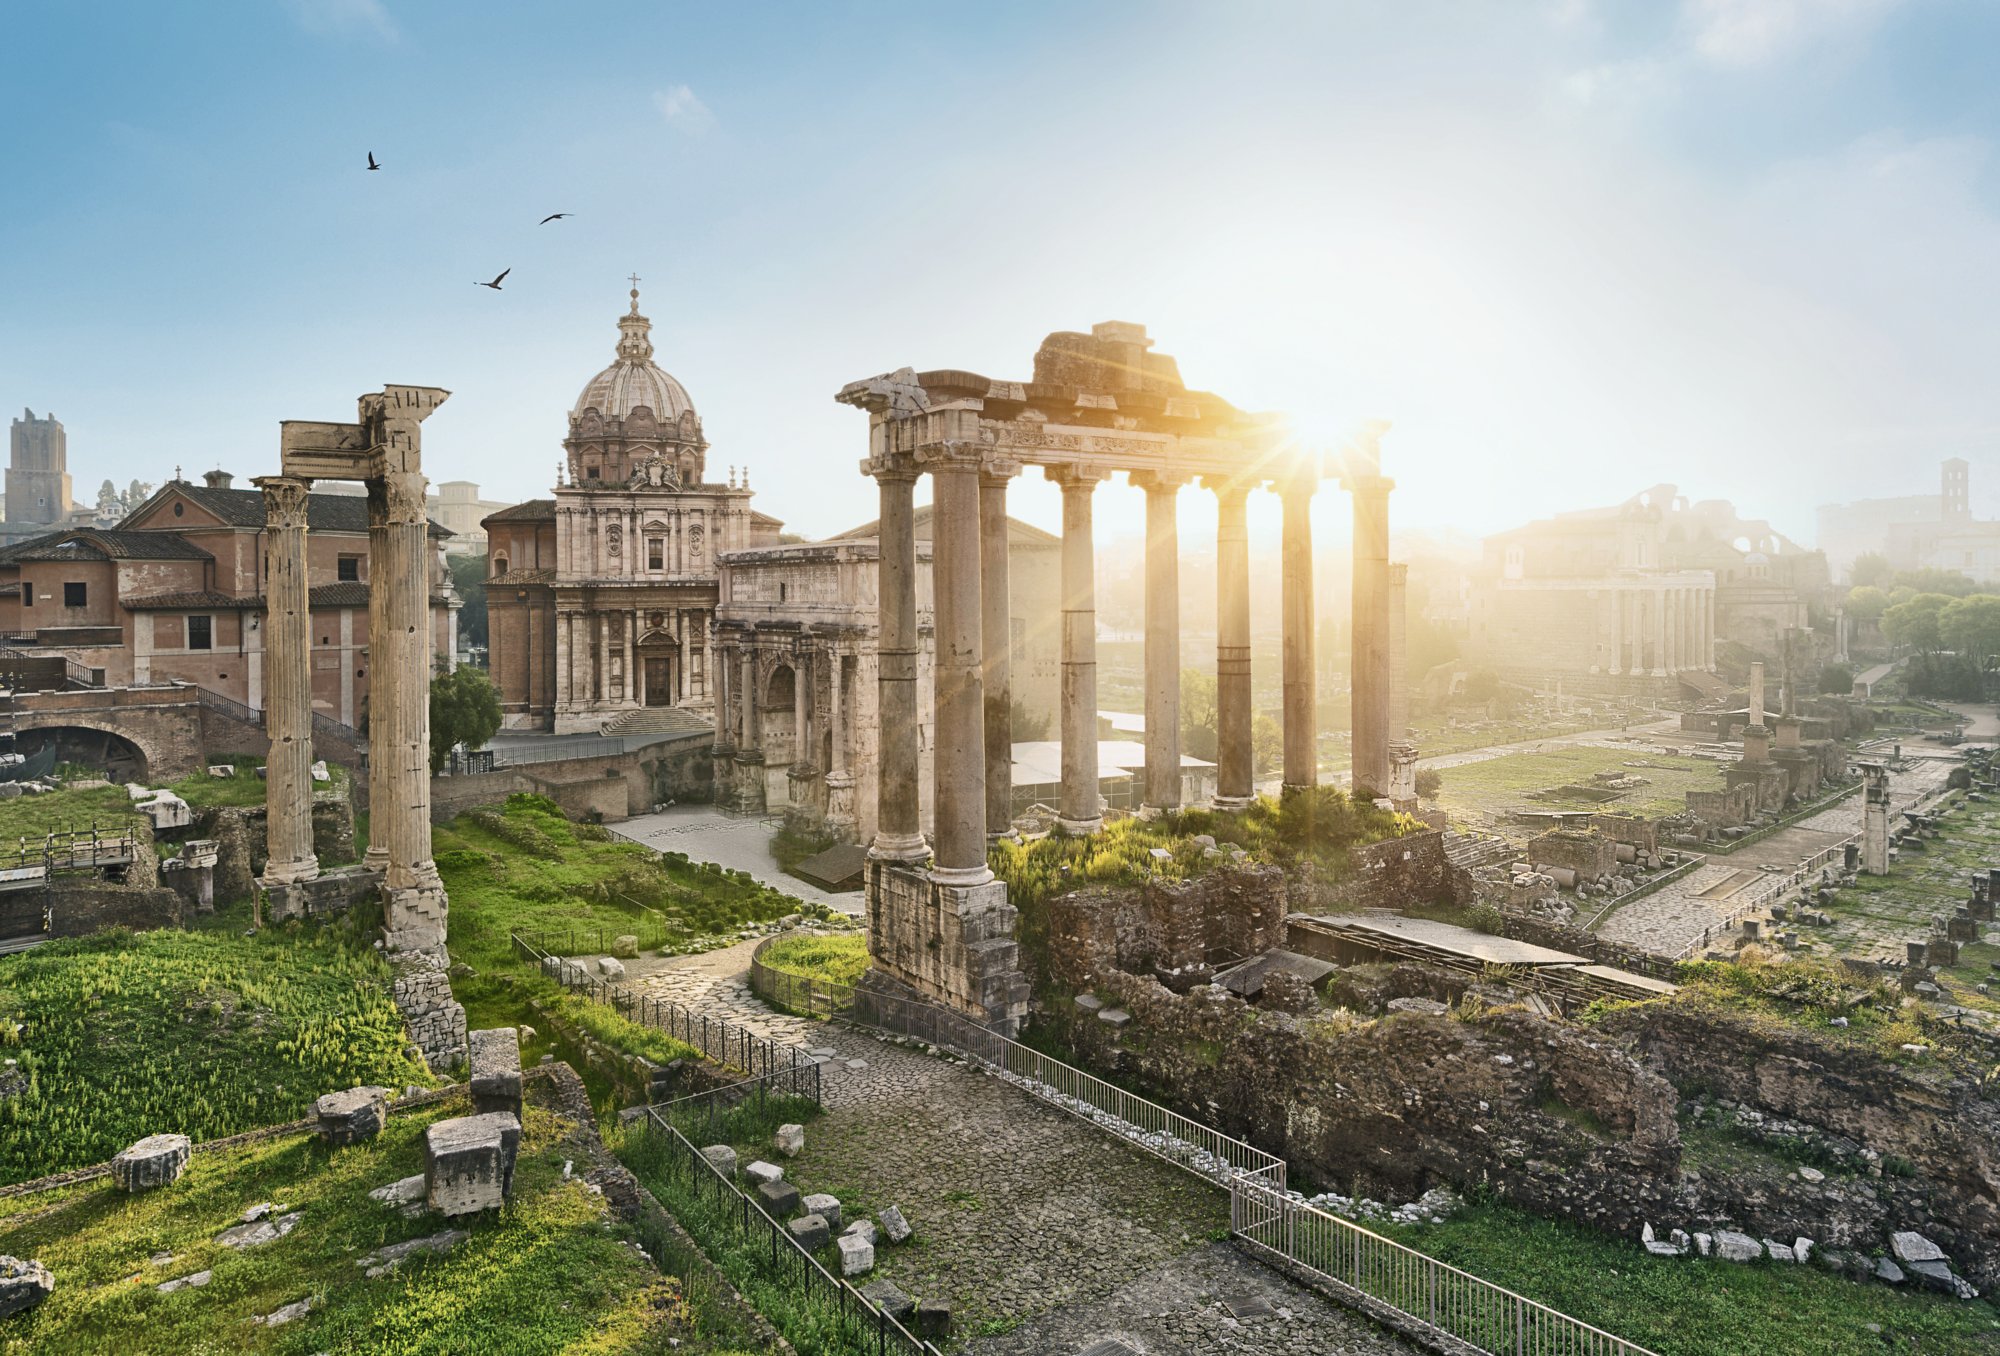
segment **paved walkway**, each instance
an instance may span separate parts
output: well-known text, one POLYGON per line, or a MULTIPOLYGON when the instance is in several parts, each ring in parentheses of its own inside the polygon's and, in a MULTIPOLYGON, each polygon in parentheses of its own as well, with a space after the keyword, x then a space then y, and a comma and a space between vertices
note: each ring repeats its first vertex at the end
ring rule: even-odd
POLYGON ((783 872, 770 851, 770 841, 782 825, 782 818, 728 816, 707 805, 687 805, 638 816, 605 826, 616 835, 662 851, 682 852, 692 859, 746 872, 761 882, 799 898, 858 917, 863 907, 860 892, 837 894, 824 891, 799 878, 783 872))
MULTIPOLYGON (((1858 790, 1838 804, 1731 854, 1712 856, 1692 873, 1614 911, 1595 929, 1600 936, 1664 955, 1677 955, 1709 930, 1727 926, 1744 895, 1764 888, 1770 874, 1788 872, 1808 858, 1860 830, 1862 804, 1858 790)), ((1892 808, 1900 810, 1942 787, 1957 758, 1912 757, 1903 770, 1891 774, 1892 808)))
POLYGON ((1065 1356, 1104 1336, 1125 1335, 1147 1356, 1203 1356, 1210 1352, 1352 1353, 1356 1356, 1412 1356, 1416 1349, 1218 1242, 1228 1231, 1228 1198, 1217 1189, 960 1062, 928 1055, 859 1030, 773 1012, 750 993, 747 970, 753 942, 701 955, 628 963, 628 977, 642 990, 723 1016, 765 1036, 807 1049, 822 1060, 824 1114, 808 1128, 804 1152, 785 1163, 787 1181, 840 1197, 847 1217, 898 1205, 915 1231, 906 1245, 878 1244, 876 1276, 891 1279, 913 1297, 946 1300, 971 1353, 1065 1356), (1262 1295, 1274 1311, 1269 1317, 1238 1321, 1220 1307, 1224 1296, 1262 1295))

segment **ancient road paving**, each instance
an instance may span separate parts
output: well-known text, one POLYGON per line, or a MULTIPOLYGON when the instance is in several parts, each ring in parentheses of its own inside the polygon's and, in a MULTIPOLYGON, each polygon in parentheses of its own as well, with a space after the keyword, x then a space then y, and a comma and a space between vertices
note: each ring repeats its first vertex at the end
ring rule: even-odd
MULTIPOLYGON (((1836 805, 1732 854, 1715 856, 1688 875, 1616 910, 1596 929, 1600 936, 1666 955, 1675 955, 1709 931, 1729 926, 1741 896, 1761 888, 1771 872, 1790 872, 1797 864, 1861 829, 1861 801, 1858 791, 1836 805)), ((1891 775, 1893 806, 1899 810, 1942 788, 1957 759, 1953 757, 1912 757, 1904 769, 1891 775)))
POLYGON ((1154 1356, 1230 1351, 1405 1356, 1415 1350, 1227 1247, 1227 1196, 1190 1175, 1128 1147, 981 1071, 858 1030, 772 1012, 749 991, 747 969, 753 942, 702 955, 628 963, 628 977, 641 990, 737 1021, 760 1034, 805 1048, 822 1059, 824 1114, 808 1127, 804 1152, 786 1163, 787 1177, 803 1191, 838 1195, 849 1217, 895 1204, 915 1230, 908 1244, 877 1246, 877 1270, 914 1297, 950 1302, 961 1335, 1015 1334, 992 1351, 1064 1353, 1115 1330, 1140 1335, 1139 1350, 1154 1356), (1218 1310, 1215 1296, 1258 1287, 1284 1315, 1241 1324, 1218 1310))
POLYGON ((728 816, 707 805, 686 805, 633 817, 620 823, 605 825, 614 834, 659 850, 682 852, 692 859, 746 872, 762 883, 802 899, 858 916, 863 905, 859 892, 836 894, 827 892, 781 870, 770 852, 769 843, 783 823, 779 818, 728 816))

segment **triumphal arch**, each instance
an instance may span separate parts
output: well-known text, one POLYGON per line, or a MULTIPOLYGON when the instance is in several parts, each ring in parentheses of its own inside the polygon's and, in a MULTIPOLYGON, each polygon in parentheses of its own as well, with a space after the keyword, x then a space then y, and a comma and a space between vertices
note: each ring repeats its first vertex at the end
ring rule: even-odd
POLYGON ((1145 806, 1158 812, 1180 801, 1178 490, 1194 482, 1218 496, 1218 806, 1241 809, 1254 796, 1249 619, 1251 583, 1245 505, 1251 491, 1268 488, 1282 498, 1283 782, 1289 788, 1316 784, 1314 622, 1310 499, 1324 479, 1338 474, 1353 494, 1355 517, 1354 785, 1390 791, 1388 494, 1393 483, 1380 475, 1376 424, 1337 458, 1300 448, 1278 417, 1245 413, 1217 395, 1187 388, 1172 357, 1155 353, 1142 325, 1113 322, 1045 338, 1028 381, 997 380, 964 370, 902 370, 847 384, 836 398, 870 415, 870 452, 860 469, 877 481, 880 496, 878 828, 870 848, 866 892, 873 979, 947 1004, 1011 1034, 1026 1012, 1027 991, 1014 938, 1015 910, 986 863, 990 838, 1009 832, 1010 768, 1006 495, 1010 479, 1030 465, 1062 488, 1061 827, 1074 834, 1100 828, 1092 502, 1096 486, 1118 473, 1146 493, 1145 806), (915 481, 932 477, 935 665, 934 842, 919 829, 916 554, 912 527, 915 481))

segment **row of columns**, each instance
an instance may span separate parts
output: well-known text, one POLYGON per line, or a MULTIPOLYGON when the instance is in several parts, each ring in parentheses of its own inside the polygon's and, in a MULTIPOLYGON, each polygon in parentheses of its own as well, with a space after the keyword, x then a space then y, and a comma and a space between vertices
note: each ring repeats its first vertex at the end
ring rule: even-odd
MULTIPOLYGON (((557 710, 562 711, 585 709, 596 703, 647 703, 649 695, 638 655, 639 638, 645 628, 641 620, 643 609, 567 610, 558 613, 557 710), (624 667, 614 680, 610 650, 614 637, 619 644, 624 667)), ((679 643, 676 690, 669 694, 672 704, 684 703, 695 695, 693 638, 705 625, 697 609, 674 609, 679 643)))
MULTIPOLYGON (((975 447, 945 446, 875 467, 880 497, 880 769, 875 857, 915 861, 930 852, 920 830, 914 493, 917 474, 932 475, 936 668, 934 874, 947 884, 976 885, 988 880, 987 845, 1010 830, 1011 758, 1006 486, 1017 466, 982 460, 975 447)), ((1108 470, 1068 465, 1043 468, 1061 490, 1061 785, 1057 817, 1068 833, 1092 833, 1103 823, 1098 764, 1093 494, 1108 470)), ((1146 493, 1144 805, 1166 811, 1181 805, 1179 579, 1176 498, 1186 476, 1134 471, 1131 482, 1146 493)), ((1218 806, 1241 809, 1254 795, 1249 630, 1250 579, 1245 505, 1251 483, 1203 478, 1218 495, 1218 806)), ((1373 473, 1352 479, 1356 508, 1356 781, 1378 791, 1388 786, 1389 660, 1387 494, 1393 483, 1373 473), (1373 750, 1372 781, 1363 772, 1362 750, 1373 750)), ((1283 499, 1284 784, 1307 788, 1318 783, 1310 503, 1318 482, 1304 477, 1275 484, 1283 499)))
POLYGON ((1711 586, 1659 583, 1610 588, 1598 622, 1609 673, 1666 675, 1687 671, 1713 671, 1715 666, 1714 591, 1711 586))

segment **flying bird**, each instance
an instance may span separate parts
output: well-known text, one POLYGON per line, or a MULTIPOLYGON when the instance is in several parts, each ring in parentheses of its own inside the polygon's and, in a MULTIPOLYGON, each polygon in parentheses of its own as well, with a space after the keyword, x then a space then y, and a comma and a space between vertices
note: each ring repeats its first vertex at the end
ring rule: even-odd
POLYGON ((565 212, 559 212, 550 215, 542 219, 538 224, 546 224, 549 222, 566 218, 573 214, 565 212))
POLYGON ((372 171, 379 170, 381 167, 373 155, 371 150, 368 154, 368 161, 367 170, 372 171))
POLYGON ((474 284, 496 290, 502 290, 501 284, 505 277, 512 271, 508 268, 490 282, 477 282, 474 284))

